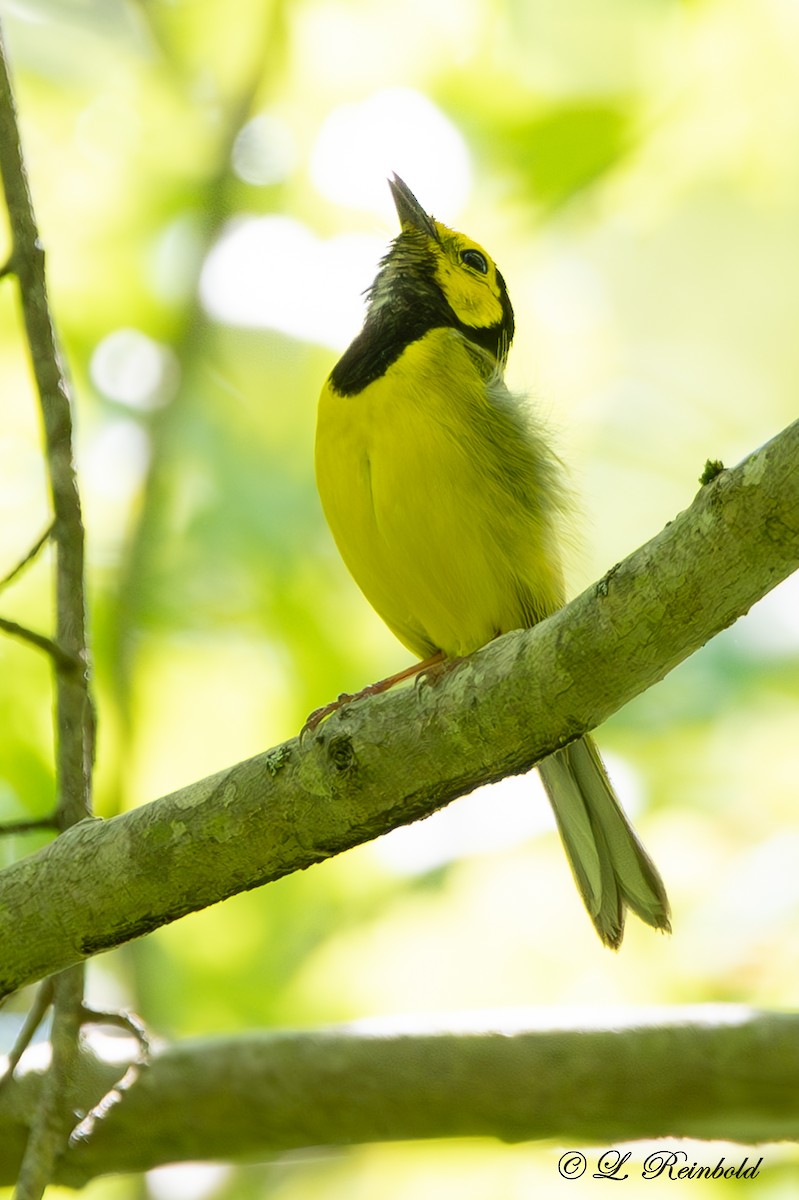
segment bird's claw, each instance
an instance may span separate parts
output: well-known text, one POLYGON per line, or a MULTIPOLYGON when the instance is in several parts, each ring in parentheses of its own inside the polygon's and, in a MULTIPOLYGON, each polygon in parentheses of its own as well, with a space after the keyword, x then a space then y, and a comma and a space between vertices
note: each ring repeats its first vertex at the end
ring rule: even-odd
POLYGON ((300 732, 300 742, 309 734, 313 733, 324 720, 345 705, 359 697, 352 694, 342 693, 333 701, 314 710, 307 718, 300 732))

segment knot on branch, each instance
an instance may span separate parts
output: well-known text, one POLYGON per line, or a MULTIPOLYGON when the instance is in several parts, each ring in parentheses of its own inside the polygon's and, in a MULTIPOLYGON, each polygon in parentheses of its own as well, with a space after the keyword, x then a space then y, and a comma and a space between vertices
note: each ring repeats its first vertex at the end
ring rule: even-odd
POLYGON ((327 747, 328 756, 334 768, 340 773, 346 772, 352 769, 356 763, 356 755, 350 734, 336 734, 330 741, 327 747))

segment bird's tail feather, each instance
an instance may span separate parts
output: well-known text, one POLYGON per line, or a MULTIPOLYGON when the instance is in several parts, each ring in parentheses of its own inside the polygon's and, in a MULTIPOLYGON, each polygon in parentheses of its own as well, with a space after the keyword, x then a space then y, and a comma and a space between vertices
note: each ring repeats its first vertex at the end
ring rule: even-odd
POLYGON ((665 932, 670 930, 668 899, 659 873, 638 839, 615 794, 593 740, 586 737, 556 752, 539 764, 540 774, 554 811, 561 838, 577 884, 589 914, 603 943, 617 949, 622 940, 626 907, 630 908, 646 923, 665 932))

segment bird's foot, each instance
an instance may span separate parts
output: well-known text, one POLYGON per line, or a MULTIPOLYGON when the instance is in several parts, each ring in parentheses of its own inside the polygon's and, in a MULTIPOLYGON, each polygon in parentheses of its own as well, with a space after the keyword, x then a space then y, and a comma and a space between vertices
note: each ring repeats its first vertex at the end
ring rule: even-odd
POLYGON ((367 686, 353 694, 342 693, 336 700, 313 711, 307 719, 300 733, 301 740, 309 733, 314 732, 321 722, 340 709, 354 702, 385 692, 398 683, 411 678, 436 677, 442 668, 448 668, 451 661, 445 660, 442 650, 435 654, 422 662, 413 664, 399 672, 367 686))

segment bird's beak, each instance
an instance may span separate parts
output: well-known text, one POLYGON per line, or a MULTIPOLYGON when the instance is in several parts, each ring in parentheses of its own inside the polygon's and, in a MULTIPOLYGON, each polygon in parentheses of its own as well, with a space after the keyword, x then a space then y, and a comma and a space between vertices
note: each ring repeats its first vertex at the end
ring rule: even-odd
POLYGON ((424 233, 434 241, 440 240, 433 220, 422 208, 408 186, 401 178, 394 174, 393 179, 388 180, 402 228, 410 227, 424 233))

